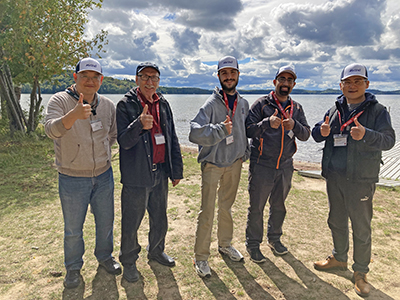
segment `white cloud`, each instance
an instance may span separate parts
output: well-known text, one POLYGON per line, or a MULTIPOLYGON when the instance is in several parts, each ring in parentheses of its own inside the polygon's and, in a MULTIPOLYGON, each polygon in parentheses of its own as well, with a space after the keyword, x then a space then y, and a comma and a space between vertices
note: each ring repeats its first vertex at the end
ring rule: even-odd
POLYGON ((127 0, 104 1, 103 9, 92 11, 86 34, 93 36, 101 28, 109 31, 107 51, 102 61, 106 75, 133 76, 138 63, 142 61, 153 61, 160 66, 162 73, 161 85, 178 86, 212 87, 218 83, 216 76, 216 62, 222 56, 233 55, 241 61, 240 87, 245 89, 256 88, 272 88, 272 80, 277 68, 283 64, 294 63, 299 74, 297 88, 323 89, 328 88, 337 88, 339 74, 344 66, 355 61, 365 64, 372 70, 370 79, 392 90, 400 89, 400 5, 397 0, 294 0, 282 4, 282 1, 244 0, 207 0, 191 2, 186 0, 151 0, 147 1, 127 0), (388 66, 387 70, 381 66, 388 66))

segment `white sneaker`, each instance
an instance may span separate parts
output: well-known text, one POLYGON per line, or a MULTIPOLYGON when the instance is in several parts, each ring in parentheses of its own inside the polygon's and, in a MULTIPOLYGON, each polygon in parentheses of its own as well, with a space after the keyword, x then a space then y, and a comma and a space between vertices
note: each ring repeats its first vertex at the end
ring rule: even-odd
POLYGON ((221 254, 225 254, 226 255, 233 261, 237 261, 237 262, 242 260, 243 259, 243 255, 236 249, 232 246, 224 247, 220 247, 219 245, 218 250, 221 254))
POLYGON ((203 278, 205 277, 207 278, 211 277, 211 271, 208 264, 208 261, 198 261, 194 260, 194 263, 196 271, 199 276, 203 278))

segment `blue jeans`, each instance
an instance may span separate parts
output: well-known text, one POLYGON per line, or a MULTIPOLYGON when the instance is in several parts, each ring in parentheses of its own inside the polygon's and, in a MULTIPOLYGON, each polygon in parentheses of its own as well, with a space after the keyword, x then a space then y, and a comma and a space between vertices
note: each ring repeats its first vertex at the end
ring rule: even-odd
POLYGON ((166 233, 168 228, 167 209, 168 185, 168 175, 162 168, 158 167, 154 174, 155 178, 155 184, 151 187, 140 187, 124 184, 123 187, 121 197, 122 216, 121 225, 122 229, 121 244, 119 259, 124 266, 135 263, 139 256, 141 249, 138 240, 138 230, 147 209, 148 212, 150 229, 148 237, 148 253, 154 256, 160 254, 164 251, 166 233))
POLYGON ((94 254, 99 262, 103 262, 112 257, 113 245, 114 202, 114 182, 112 168, 110 167, 106 172, 96 177, 75 177, 59 174, 59 192, 62 208, 64 220, 64 262, 67 270, 81 270, 83 263, 82 257, 85 251, 83 236, 83 227, 89 204, 94 215, 96 227, 96 244, 94 254))

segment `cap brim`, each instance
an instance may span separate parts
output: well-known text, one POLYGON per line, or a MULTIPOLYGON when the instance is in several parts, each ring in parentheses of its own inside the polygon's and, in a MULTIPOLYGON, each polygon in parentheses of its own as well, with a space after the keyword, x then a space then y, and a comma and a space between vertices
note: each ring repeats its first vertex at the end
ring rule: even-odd
POLYGON ((283 73, 288 73, 294 76, 294 79, 297 79, 297 75, 292 71, 288 70, 285 70, 281 72, 276 75, 275 79, 277 79, 279 75, 281 75, 283 73))
POLYGON ((357 76, 362 77, 368 80, 368 77, 364 76, 365 75, 355 74, 351 74, 353 75, 349 75, 342 78, 341 81, 351 77, 357 76))
POLYGON ((229 68, 232 69, 237 69, 235 70, 239 71, 239 69, 235 67, 231 66, 225 66, 220 68, 216 71, 220 71, 220 70, 229 68))
POLYGON ((138 70, 136 75, 137 75, 145 69, 147 68, 151 68, 155 70, 160 74, 160 71, 156 68, 152 66, 145 66, 143 67, 138 70))

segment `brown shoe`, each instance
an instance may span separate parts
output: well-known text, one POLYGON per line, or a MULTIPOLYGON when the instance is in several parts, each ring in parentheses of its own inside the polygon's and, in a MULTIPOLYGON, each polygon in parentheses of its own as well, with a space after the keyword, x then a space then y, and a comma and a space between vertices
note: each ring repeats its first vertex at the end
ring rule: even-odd
POLYGON ((362 297, 366 297, 369 296, 370 290, 370 285, 367 280, 366 275, 367 274, 356 271, 353 275, 352 281, 355 285, 354 284, 354 289, 357 294, 362 297))
POLYGON ((325 271, 338 269, 343 271, 347 270, 347 262, 343 262, 337 261, 333 255, 329 255, 326 260, 314 262, 314 267, 316 270, 325 271))

